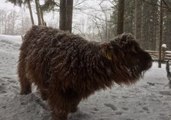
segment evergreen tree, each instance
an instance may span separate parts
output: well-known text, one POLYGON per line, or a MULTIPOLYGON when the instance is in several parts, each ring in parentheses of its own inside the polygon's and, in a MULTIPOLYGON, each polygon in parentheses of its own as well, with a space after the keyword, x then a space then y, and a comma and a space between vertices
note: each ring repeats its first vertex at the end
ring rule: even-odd
MULTIPOLYGON (((125 1, 124 14, 124 32, 127 32, 134 33, 137 40, 144 49, 156 50, 156 44, 158 44, 159 36, 159 8, 158 4, 159 0, 128 0, 130 1, 125 1)), ((119 8, 119 2, 114 1, 117 3, 113 6, 113 13, 111 17, 111 21, 113 21, 113 26, 114 26, 112 31, 116 33, 117 29, 116 26, 116 20, 119 20, 119 16, 117 13, 118 9, 115 8, 119 8)))
POLYGON ((144 49, 146 49, 155 50, 156 44, 156 35, 159 34, 157 30, 156 32, 157 29, 156 29, 159 24, 158 22, 159 20, 159 16, 158 5, 157 7, 158 0, 150 0, 143 2, 142 24, 142 38, 141 36, 142 41, 142 45, 144 49))
POLYGON ((167 44, 167 49, 171 50, 171 6, 170 8, 171 4, 171 1, 169 0, 165 0, 165 3, 167 4, 164 4, 166 8, 164 10, 164 18, 163 16, 164 20, 164 22, 163 22, 164 24, 163 27, 164 25, 163 29, 164 27, 163 36, 163 43, 167 44))

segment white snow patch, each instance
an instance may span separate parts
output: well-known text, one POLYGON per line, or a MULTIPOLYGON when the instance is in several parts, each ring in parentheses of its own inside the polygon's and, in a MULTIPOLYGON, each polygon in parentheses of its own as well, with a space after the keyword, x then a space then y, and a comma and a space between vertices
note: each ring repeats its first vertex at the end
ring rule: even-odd
POLYGON ((166 51, 167 53, 171 53, 171 51, 166 51))
POLYGON ((162 48, 167 48, 167 45, 166 44, 162 44, 162 48))

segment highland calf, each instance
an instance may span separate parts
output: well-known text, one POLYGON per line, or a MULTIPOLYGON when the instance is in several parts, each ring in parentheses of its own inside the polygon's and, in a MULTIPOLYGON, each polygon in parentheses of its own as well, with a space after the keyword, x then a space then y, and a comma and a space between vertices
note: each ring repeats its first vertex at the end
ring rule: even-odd
POLYGON ((26 34, 20 49, 20 54, 19 58, 18 71, 19 79, 21 87, 21 94, 29 94, 31 91, 31 84, 33 83, 37 86, 40 91, 41 95, 44 100, 47 100, 53 113, 53 120, 67 120, 68 113, 77 111, 77 106, 81 100, 86 98, 93 93, 98 90, 103 89, 110 87, 114 84, 124 84, 128 85, 134 83, 141 77, 144 72, 150 68, 152 64, 152 60, 149 54, 141 49, 131 34, 123 34, 117 37, 109 42, 103 43, 94 42, 90 42, 79 36, 48 27, 38 26, 33 26, 26 34))

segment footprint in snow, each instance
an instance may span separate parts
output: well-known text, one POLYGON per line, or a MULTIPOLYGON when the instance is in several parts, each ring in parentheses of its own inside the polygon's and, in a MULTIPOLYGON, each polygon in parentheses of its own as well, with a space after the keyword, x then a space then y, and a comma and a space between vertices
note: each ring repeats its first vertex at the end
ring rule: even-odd
POLYGON ((91 117, 86 113, 84 113, 78 110, 77 112, 69 115, 69 120, 89 120, 91 117))
POLYGON ((171 91, 160 91, 159 93, 162 95, 167 95, 171 96, 171 91))
POLYGON ((116 109, 118 108, 113 105, 109 103, 108 103, 103 104, 107 107, 111 108, 113 111, 118 110, 116 109))
POLYGON ((7 93, 6 90, 6 88, 2 85, 0 85, 0 94, 7 93))
POLYGON ((149 108, 145 106, 146 107, 141 108, 148 113, 150 113, 150 112, 149 108))

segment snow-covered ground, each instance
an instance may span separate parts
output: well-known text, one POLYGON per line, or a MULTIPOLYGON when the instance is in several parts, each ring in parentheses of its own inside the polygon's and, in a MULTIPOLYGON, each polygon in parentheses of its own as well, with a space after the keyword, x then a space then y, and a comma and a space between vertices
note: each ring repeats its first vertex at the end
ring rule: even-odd
MULTIPOLYGON (((97 92, 86 100, 82 101, 79 105, 79 110, 75 113, 69 115, 69 120, 171 120, 171 89, 167 87, 168 81, 165 70, 165 65, 162 65, 162 68, 157 68, 157 63, 154 63, 152 68, 146 73, 143 79, 138 82, 134 85, 128 86, 120 86, 116 85, 111 89, 106 90, 97 92)), ((0 35, 0 120, 50 120, 50 114, 48 106, 46 102, 41 100, 38 93, 36 91, 29 95, 23 96, 19 96, 19 86, 16 69, 17 69, 17 65, 19 49, 21 42, 21 36, 8 36, 0 35)))

